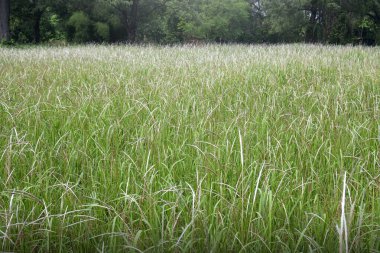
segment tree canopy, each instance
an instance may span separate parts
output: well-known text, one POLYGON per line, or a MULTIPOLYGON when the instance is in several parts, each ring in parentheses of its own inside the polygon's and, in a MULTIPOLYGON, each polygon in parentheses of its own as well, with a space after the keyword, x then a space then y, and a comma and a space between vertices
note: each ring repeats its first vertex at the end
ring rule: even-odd
POLYGON ((365 44, 369 45, 380 44, 380 0, 216 0, 57 0, 0 0, 0 40, 7 40, 16 43, 34 43, 62 41, 76 43, 87 43, 91 42, 104 43, 126 42, 135 43, 160 43, 164 44, 200 41, 210 42, 275 43, 307 42, 314 43, 353 44, 365 44))

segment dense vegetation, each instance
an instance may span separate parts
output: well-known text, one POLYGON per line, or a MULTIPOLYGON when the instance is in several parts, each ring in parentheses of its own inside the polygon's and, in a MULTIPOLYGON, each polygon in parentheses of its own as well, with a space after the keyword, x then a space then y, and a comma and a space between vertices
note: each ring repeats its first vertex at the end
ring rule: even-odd
POLYGON ((7 252, 158 252, 377 252, 380 248, 380 156, 380 52, 378 48, 305 46, 217 46, 213 45, 194 47, 88 46, 69 47, 1 48, 0 54, 0 250, 7 252))
POLYGON ((111 42, 176 43, 205 41, 212 42, 242 42, 246 43, 275 42, 310 42, 342 44, 366 44, 371 45, 380 43, 380 1, 376 0, 219 0, 62 0, 0 0, 0 40, 5 39, 18 43, 61 42, 73 42, 77 43, 92 42, 111 42), (8 21, 9 25, 8 30, 4 28, 8 21))

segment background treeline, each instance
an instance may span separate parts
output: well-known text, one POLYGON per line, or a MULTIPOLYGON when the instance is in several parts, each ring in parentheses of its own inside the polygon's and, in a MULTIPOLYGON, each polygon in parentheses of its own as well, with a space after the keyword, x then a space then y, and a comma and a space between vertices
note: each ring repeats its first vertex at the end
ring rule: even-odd
POLYGON ((14 43, 67 42, 79 43, 94 42, 118 42, 161 43, 165 44, 172 43, 195 42, 205 41, 210 42, 231 42, 254 43, 267 42, 271 43, 304 42, 344 44, 348 43, 373 45, 380 44, 380 0, 0 0, 0 40, 7 40, 14 43))

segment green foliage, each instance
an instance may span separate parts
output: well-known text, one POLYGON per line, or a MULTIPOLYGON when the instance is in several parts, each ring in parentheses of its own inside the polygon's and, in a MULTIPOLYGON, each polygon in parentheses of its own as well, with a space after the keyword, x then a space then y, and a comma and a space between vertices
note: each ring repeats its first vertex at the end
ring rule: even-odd
POLYGON ((101 41, 109 41, 110 37, 110 29, 108 24, 100 22, 96 22, 95 25, 95 30, 97 35, 101 41))
POLYGON ((304 40, 304 29, 307 23, 307 18, 303 11, 299 10, 300 5, 298 0, 286 0, 282 1, 274 0, 263 0, 262 3, 263 7, 265 10, 265 18, 263 22, 269 29, 267 33, 267 39, 272 42, 296 42, 304 40))
POLYGON ((300 42, 350 44, 374 44, 379 43, 380 19, 380 3, 376 0, 351 0, 347 1, 333 0, 197 0, 190 1, 186 0, 69 0, 33 0, 16 0, 12 2, 11 19, 11 32, 13 41, 22 43, 57 40, 66 40, 78 43, 91 41, 102 42, 114 42, 127 41, 131 42, 178 43, 194 41, 223 42, 300 42))
POLYGON ((87 15, 83 12, 81 11, 77 11, 79 12, 74 12, 70 18, 69 19, 67 24, 71 29, 71 33, 69 34, 69 38, 73 41, 78 43, 90 41, 91 39, 90 31, 91 27, 91 21, 87 15))
POLYGON ((29 0, 24 0, 22 1, 12 1, 11 8, 10 27, 12 40, 16 41, 19 43, 28 43, 33 41, 33 34, 32 11, 31 13, 32 6, 29 0))
POLYGON ((243 0, 213 0, 205 3, 202 7, 202 12, 201 27, 200 29, 207 39, 211 41, 239 41, 246 31, 246 29, 249 25, 249 13, 250 7, 247 1, 243 0))

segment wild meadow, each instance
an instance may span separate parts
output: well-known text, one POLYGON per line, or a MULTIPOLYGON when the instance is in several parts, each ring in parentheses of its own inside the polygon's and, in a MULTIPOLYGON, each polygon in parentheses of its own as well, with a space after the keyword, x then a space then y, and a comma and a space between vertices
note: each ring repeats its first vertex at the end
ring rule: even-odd
POLYGON ((295 44, 270 46, 266 45, 136 46, 117 45, 111 46, 94 45, 61 47, 0 48, 0 251, 13 252, 380 252, 380 47, 327 46, 295 44))

